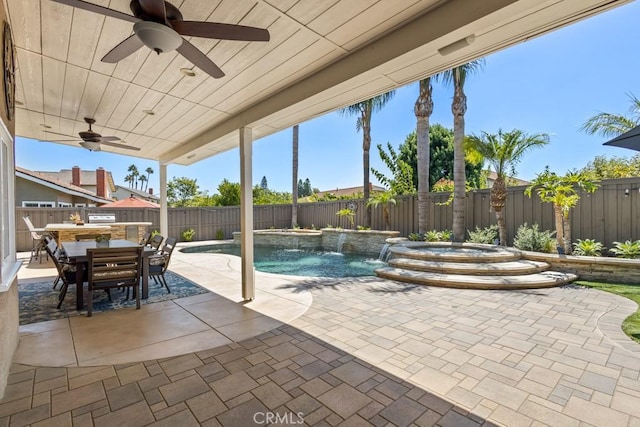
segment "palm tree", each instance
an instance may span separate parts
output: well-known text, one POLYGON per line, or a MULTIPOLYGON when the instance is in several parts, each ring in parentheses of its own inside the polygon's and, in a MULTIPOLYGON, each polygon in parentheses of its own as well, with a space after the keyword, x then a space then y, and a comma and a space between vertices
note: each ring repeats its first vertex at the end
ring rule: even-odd
POLYGON ((139 172, 137 167, 135 164, 131 164, 127 169, 130 174, 132 178, 131 182, 132 186, 133 187, 137 189, 137 187, 139 172))
MULTIPOLYGON (((339 110, 344 115, 357 116, 356 129, 363 132, 363 197, 365 201, 368 201, 370 193, 370 181, 369 177, 370 165, 371 127, 371 119, 373 112, 380 111, 389 100, 391 100, 395 92, 390 90, 389 92, 382 94, 370 99, 352 105, 339 110)), ((371 227, 371 211, 368 207, 365 211, 365 226, 371 227)))
POLYGON ((145 182, 147 182, 148 181, 146 176, 145 175, 141 175, 139 178, 140 186, 141 188, 139 189, 143 190, 144 188, 145 182))
POLYGON ((467 77, 482 68, 484 60, 476 60, 444 72, 435 77, 440 78, 447 84, 453 84, 454 92, 452 103, 452 110, 454 121, 454 184, 453 217, 452 231, 453 235, 453 241, 458 242, 463 242, 465 237, 465 213, 466 191, 465 161, 464 140, 464 117, 467 107, 466 96, 464 92, 464 85, 467 77))
POLYGON ((383 209, 383 219, 385 230, 389 230, 390 222, 390 217, 388 207, 389 205, 396 204, 395 194, 389 190, 384 192, 378 192, 374 193, 372 197, 367 201, 367 207, 376 207, 381 205, 383 209))
POLYGON ((298 177, 298 149, 299 125, 295 125, 293 128, 292 143, 293 164, 292 165, 292 218, 291 222, 292 228, 297 227, 297 221, 298 177))
POLYGON ((631 93, 628 95, 631 101, 631 105, 629 111, 632 117, 608 113, 600 113, 591 117, 582 125, 581 130, 585 131, 588 135, 598 134, 606 138, 615 137, 620 135, 632 129, 640 124, 640 99, 631 93))
POLYGON ((429 121, 433 108, 431 77, 419 81, 419 95, 414 106, 414 113, 416 117, 417 159, 418 199, 418 228, 419 233, 425 233, 428 228, 428 203, 429 181, 430 148, 429 121))
POLYGON ((507 246, 507 228, 503 210, 505 206, 507 197, 506 188, 506 179, 509 172, 513 177, 516 173, 515 168, 526 152, 534 148, 540 148, 549 143, 549 136, 545 133, 528 135, 520 130, 515 129, 509 132, 504 132, 500 129, 496 135, 483 132, 479 136, 473 135, 469 136, 465 142, 467 150, 486 159, 495 170, 497 177, 491 189, 491 205, 495 213, 498 226, 500 245, 507 246))
POLYGON ((585 174, 578 172, 569 172, 564 176, 560 176, 555 173, 550 171, 547 167, 543 173, 539 174, 535 178, 525 191, 528 196, 535 190, 542 202, 553 203, 556 232, 557 247, 562 249, 565 254, 571 254, 572 247, 571 240, 571 225, 569 213, 572 208, 576 206, 580 198, 577 188, 589 193, 593 193, 598 187, 597 181, 591 179, 585 174))
POLYGON ((146 175, 147 173, 146 180, 146 186, 145 191, 149 190, 148 189, 149 182, 150 178, 150 175, 154 173, 154 172, 153 168, 149 167, 148 166, 145 170, 146 175))
POLYGON ((132 188, 133 176, 129 174, 124 177, 124 182, 128 182, 129 183, 129 187, 132 188))

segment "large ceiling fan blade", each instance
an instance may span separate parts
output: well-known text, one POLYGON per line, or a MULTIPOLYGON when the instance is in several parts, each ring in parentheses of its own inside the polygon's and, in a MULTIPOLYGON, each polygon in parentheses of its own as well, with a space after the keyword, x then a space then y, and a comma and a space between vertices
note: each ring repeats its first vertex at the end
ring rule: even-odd
POLYGON ((110 142, 106 142, 102 141, 101 144, 102 145, 110 146, 118 148, 126 149, 136 151, 140 151, 140 148, 123 144, 119 144, 110 142))
POLYGON ((189 42, 183 39, 183 44, 176 50, 197 67, 211 76, 215 78, 220 78, 224 76, 224 72, 203 53, 189 42))
POLYGON ((169 22, 175 31, 184 36, 191 36, 216 39, 229 40, 254 41, 270 41, 270 36, 269 31, 261 28, 237 25, 221 23, 192 21, 186 21, 177 20, 169 22))
POLYGON ((157 19, 157 22, 164 23, 166 22, 166 15, 165 0, 139 0, 140 6, 146 15, 148 15, 157 19))
POLYGON ((67 137, 74 138, 77 140, 78 138, 72 135, 64 134, 51 131, 45 131, 46 134, 50 134, 63 136, 67 137))
POLYGON ((121 140, 119 137, 113 136, 102 136, 98 138, 101 143, 110 142, 120 141, 121 140))
POLYGON ((141 20, 134 16, 130 15, 111 9, 100 6, 95 4, 80 0, 51 0, 58 3, 101 14, 107 16, 127 21, 135 23, 141 20))
POLYGON ((64 140, 55 140, 51 139, 43 140, 38 140, 41 142, 51 142, 55 143, 60 142, 80 142, 77 138, 76 139, 64 140))
POLYGON ((116 46, 104 56, 101 60, 102 62, 111 63, 116 63, 130 55, 134 53, 144 45, 137 35, 134 34, 129 37, 116 46))

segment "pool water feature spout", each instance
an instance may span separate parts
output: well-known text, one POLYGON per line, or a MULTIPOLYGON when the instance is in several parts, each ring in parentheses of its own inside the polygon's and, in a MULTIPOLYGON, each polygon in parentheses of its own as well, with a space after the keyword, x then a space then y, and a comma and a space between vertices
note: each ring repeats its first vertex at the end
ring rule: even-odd
POLYGON ((384 261, 384 262, 388 261, 388 259, 391 253, 389 250, 391 244, 385 243, 382 248, 379 255, 378 260, 380 261, 384 261))
POLYGON ((346 233, 340 233, 339 238, 338 236, 337 251, 338 253, 342 253, 343 246, 345 242, 347 236, 346 233))

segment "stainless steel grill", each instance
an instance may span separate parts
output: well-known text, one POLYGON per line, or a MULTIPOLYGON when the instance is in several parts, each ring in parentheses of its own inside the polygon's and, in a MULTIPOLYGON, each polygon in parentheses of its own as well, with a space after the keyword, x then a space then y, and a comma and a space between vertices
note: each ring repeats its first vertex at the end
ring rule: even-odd
POLYGON ((89 223, 98 224, 104 224, 115 223, 116 219, 115 213, 89 213, 88 216, 89 223))

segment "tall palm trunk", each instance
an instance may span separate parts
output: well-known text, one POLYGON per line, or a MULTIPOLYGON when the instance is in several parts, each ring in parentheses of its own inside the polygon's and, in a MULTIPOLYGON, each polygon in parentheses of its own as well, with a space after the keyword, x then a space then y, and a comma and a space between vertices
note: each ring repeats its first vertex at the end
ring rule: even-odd
POLYGON ((570 255, 572 254, 571 237, 571 221, 568 213, 565 217, 563 214, 563 236, 564 242, 563 246, 564 248, 565 254, 570 255))
POLYGON ((371 109, 364 108, 362 113, 363 147, 363 194, 365 209, 364 225, 367 227, 371 227, 371 207, 366 205, 370 196, 370 157, 371 135, 370 133, 371 129, 370 123, 371 119, 371 109))
POLYGON ((454 95, 452 105, 452 111, 454 118, 454 188, 453 211, 453 221, 452 228, 454 242, 463 242, 465 237, 466 180, 465 168, 464 137, 464 117, 467 108, 465 95, 462 86, 463 84, 460 67, 453 69, 454 95))
POLYGON ((507 196, 504 176, 498 175, 491 189, 491 205, 496 217, 498 228, 500 245, 507 246, 507 228, 503 210, 505 206, 507 196))
POLYGON ((564 223, 564 217, 561 205, 553 204, 554 212, 554 217, 556 230, 557 248, 565 248, 564 223))
POLYGON ((295 125, 293 128, 292 153, 293 160, 292 169, 292 203, 291 224, 292 228, 297 227, 297 216, 298 194, 298 148, 299 126, 295 125))
POLYGON ((389 230, 390 226, 390 217, 389 210, 386 204, 383 207, 383 214, 384 230, 387 231, 389 230))
POLYGON ((430 78, 426 78, 419 82, 419 96, 414 106, 414 111, 416 118, 417 157, 418 189, 418 229, 419 233, 425 233, 428 228, 428 224, 429 220, 428 216, 429 210, 428 200, 429 184, 430 150, 429 119, 433 111, 432 88, 430 78))

